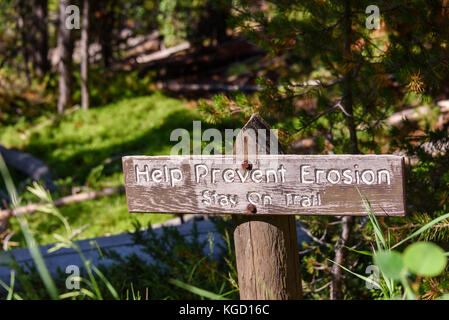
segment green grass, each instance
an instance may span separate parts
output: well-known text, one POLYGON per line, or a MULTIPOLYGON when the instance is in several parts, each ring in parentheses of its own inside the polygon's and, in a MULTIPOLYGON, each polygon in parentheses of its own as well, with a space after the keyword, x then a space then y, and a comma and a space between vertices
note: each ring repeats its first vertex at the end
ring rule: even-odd
MULTIPOLYGON (((134 221, 138 220, 141 225, 147 226, 150 221, 153 224, 162 222, 176 217, 175 215, 167 214, 150 214, 130 213, 127 211, 125 194, 122 194, 73 204, 59 208, 61 213, 68 221, 74 230, 88 225, 76 239, 84 239, 107 235, 112 235, 134 230, 134 221)), ((53 216, 41 212, 37 212, 27 217, 30 227, 39 244, 49 244, 56 241, 52 234, 54 233, 59 234, 63 233, 64 226, 53 216)), ((21 247, 26 245, 22 236, 19 232, 19 227, 18 223, 15 219, 11 219, 11 228, 17 231, 17 235, 11 240, 20 242, 21 247)))
MULTIPOLYGON (((65 116, 60 120, 52 121, 42 126, 48 119, 42 118, 31 124, 20 122, 15 126, 3 128, 0 132, 0 140, 3 145, 24 150, 36 156, 48 164, 55 171, 55 175, 59 178, 71 177, 77 185, 84 184, 91 170, 111 157, 132 153, 149 154, 156 155, 169 153, 172 145, 169 140, 171 131, 176 128, 192 128, 192 120, 199 117, 191 110, 182 101, 167 97, 159 93, 153 95, 121 100, 122 101, 92 109, 86 112, 79 110, 65 116)), ((106 178, 121 170, 120 160, 120 158, 105 167, 105 172, 102 178, 106 178)), ((117 184, 121 183, 117 174, 114 179, 117 184)))
MULTIPOLYGON (((118 102, 91 109, 87 111, 79 110, 52 121, 44 117, 40 117, 32 122, 20 121, 13 126, 0 128, 0 143, 8 147, 14 147, 32 154, 45 162, 52 168, 59 190, 54 198, 71 193, 71 187, 87 185, 92 189, 121 185, 123 184, 121 156, 134 154, 157 155, 170 154, 170 148, 177 142, 170 142, 170 132, 178 127, 192 131, 192 121, 200 119, 198 114, 183 101, 167 97, 158 92, 147 96, 124 99, 118 102)), ((136 218, 143 226, 149 222, 156 223, 172 218, 174 215, 152 214, 131 214, 127 212, 125 195, 112 196, 62 207, 61 211, 75 228, 90 224, 79 238, 86 238, 108 234, 115 234, 133 229, 132 221, 136 218)), ((51 217, 40 213, 30 216, 30 226, 43 243, 49 243, 53 241, 51 234, 58 231, 51 217)), ((23 244, 17 224, 12 218, 12 228, 18 232, 10 241, 18 241, 23 244)), ((24 199, 34 201, 38 200, 29 194, 24 194, 24 199)), ((15 174, 16 181, 22 176, 15 174)))

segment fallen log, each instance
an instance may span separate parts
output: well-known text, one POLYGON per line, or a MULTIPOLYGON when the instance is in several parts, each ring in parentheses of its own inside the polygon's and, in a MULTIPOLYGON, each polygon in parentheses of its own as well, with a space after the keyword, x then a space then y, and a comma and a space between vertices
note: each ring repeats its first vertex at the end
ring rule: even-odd
POLYGON ((163 43, 162 37, 157 30, 148 35, 137 35, 134 37, 128 39, 124 45, 119 49, 125 50, 125 59, 128 59, 132 57, 136 57, 142 55, 148 54, 149 50, 152 53, 165 49, 166 48, 161 48, 163 43))
POLYGON ((397 127, 401 127, 404 121, 406 120, 410 121, 415 122, 419 120, 427 115, 431 112, 431 109, 427 106, 419 106, 421 107, 407 109, 393 114, 387 119, 387 123, 392 126, 397 127))
POLYGON ((56 187, 51 179, 50 170, 48 166, 40 160, 29 154, 13 149, 9 149, 5 147, 0 145, 0 152, 7 166, 12 167, 23 173, 32 179, 36 181, 42 181, 47 189, 51 192, 55 191, 56 187))
POLYGON ((319 152, 319 149, 315 141, 315 140, 314 136, 310 138, 305 138, 294 141, 289 147, 288 151, 289 153, 298 154, 315 154, 319 152))
POLYGON ((168 57, 176 53, 189 49, 192 45, 188 42, 184 42, 180 44, 173 47, 172 47, 158 51, 150 54, 137 57, 136 61, 141 64, 144 63, 148 63, 157 61, 168 57))
MULTIPOLYGON (((395 127, 401 127, 404 120, 406 120, 414 122, 418 121, 431 113, 432 111, 431 107, 427 106, 421 106, 419 107, 406 109, 393 114, 387 119, 387 123, 395 127)), ((449 113, 449 100, 442 100, 436 103, 439 108, 439 114, 442 115, 449 113)))
POLYGON ((237 91, 253 92, 255 91, 259 92, 263 89, 257 85, 232 85, 216 83, 208 84, 191 84, 179 83, 172 81, 167 82, 157 82, 157 89, 164 89, 177 92, 178 91, 222 91, 226 92, 237 91))
MULTIPOLYGON (((60 198, 53 201, 53 204, 57 207, 88 200, 92 200, 98 198, 124 192, 125 189, 123 185, 118 187, 110 188, 106 188, 101 190, 97 190, 81 193, 60 198)), ((5 210, 0 210, 0 221, 1 221, 10 217, 20 215, 29 214, 37 211, 40 206, 45 205, 45 203, 33 203, 13 209, 5 210)))
POLYGON ((265 56, 266 52, 244 39, 234 39, 216 46, 202 47, 191 46, 189 49, 173 52, 165 58, 161 57, 162 52, 166 52, 174 47, 153 53, 138 60, 135 67, 142 74, 150 70, 158 72, 161 79, 176 79, 180 78, 187 79, 187 82, 195 82, 201 74, 210 76, 212 71, 240 61, 244 61, 251 57, 258 56, 260 57, 265 56))

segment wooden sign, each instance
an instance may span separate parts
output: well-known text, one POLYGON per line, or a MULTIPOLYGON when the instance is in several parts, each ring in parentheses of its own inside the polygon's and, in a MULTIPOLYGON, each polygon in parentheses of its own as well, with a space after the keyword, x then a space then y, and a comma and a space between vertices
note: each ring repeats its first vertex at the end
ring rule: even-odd
POLYGON ((402 157, 389 155, 284 155, 277 139, 271 135, 269 126, 262 117, 254 113, 236 137, 233 156, 129 156, 122 158, 127 202, 129 212, 226 214, 233 214, 232 219, 235 225, 234 236, 240 298, 253 300, 268 299, 301 299, 302 290, 295 215, 329 215, 344 216, 343 220, 358 215, 367 215, 360 194, 367 197, 376 215, 405 216, 404 162, 402 157))
POLYGON ((234 156, 128 156, 123 158, 123 165, 128 211, 133 212, 226 214, 241 214, 262 215, 266 214, 287 215, 349 215, 354 216, 367 214, 358 191, 367 197, 376 215, 385 216, 405 216, 404 166, 402 157, 389 155, 259 155, 252 163, 244 163, 234 156))

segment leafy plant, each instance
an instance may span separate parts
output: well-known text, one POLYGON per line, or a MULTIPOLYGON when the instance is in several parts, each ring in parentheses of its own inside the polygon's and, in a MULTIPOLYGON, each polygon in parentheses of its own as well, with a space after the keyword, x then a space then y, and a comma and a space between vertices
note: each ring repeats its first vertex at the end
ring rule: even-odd
MULTIPOLYGON (((61 215, 59 211, 54 205, 50 193, 37 183, 35 182, 27 189, 46 204, 39 207, 38 212, 49 214, 56 217, 65 228, 65 234, 52 234, 57 241, 53 247, 48 250, 48 252, 54 252, 62 248, 71 248, 77 251, 84 264, 85 269, 88 275, 88 279, 81 277, 78 278, 74 277, 74 280, 84 284, 86 286, 77 290, 59 294, 54 281, 46 265, 33 234, 29 227, 25 216, 20 215, 16 216, 30 252, 40 277, 49 295, 53 299, 63 299, 81 296, 82 298, 87 297, 94 299, 103 299, 103 295, 100 289, 98 280, 95 278, 98 277, 105 286, 109 292, 115 299, 119 298, 117 292, 100 270, 87 259, 78 245, 73 239, 83 230, 73 230, 65 217, 61 215)), ((14 208, 18 206, 20 202, 12 179, 2 157, 0 155, 0 171, 2 175, 14 208)), ((23 299, 20 295, 14 293, 14 277, 15 273, 12 272, 10 286, 0 281, 0 283, 8 292, 7 298, 23 299)))
MULTIPOLYGON (((449 213, 443 215, 431 221, 404 239, 393 245, 390 244, 390 233, 386 239, 368 199, 360 194, 367 213, 374 230, 374 235, 376 244, 376 248, 372 248, 373 253, 365 252, 359 252, 373 257, 375 263, 379 268, 382 277, 378 283, 372 279, 356 273, 340 265, 344 270, 352 274, 382 290, 384 299, 394 299, 399 297, 402 293, 395 284, 397 280, 402 286, 405 296, 409 299, 416 299, 417 295, 413 287, 419 288, 419 284, 415 281, 421 277, 434 277, 439 275, 444 271, 447 264, 447 259, 448 253, 432 242, 419 241, 410 245, 401 253, 393 249, 416 237, 443 220, 449 218, 449 213)), ((442 295, 443 298, 447 296, 442 295)))
POLYGON ((144 230, 136 220, 135 227, 136 231, 131 234, 135 246, 139 246, 145 258, 140 254, 134 254, 124 257, 112 250, 105 250, 104 256, 114 261, 112 265, 103 265, 99 267, 115 287, 121 292, 127 291, 129 284, 133 284, 132 289, 138 292, 147 292, 150 299, 238 299, 237 273, 235 267, 235 256, 232 246, 232 240, 229 234, 230 224, 222 219, 215 219, 214 223, 217 229, 224 237, 225 245, 217 244, 211 236, 206 239, 201 240, 195 221, 191 233, 187 236, 180 233, 178 229, 171 227, 164 227, 161 234, 149 227, 144 230))

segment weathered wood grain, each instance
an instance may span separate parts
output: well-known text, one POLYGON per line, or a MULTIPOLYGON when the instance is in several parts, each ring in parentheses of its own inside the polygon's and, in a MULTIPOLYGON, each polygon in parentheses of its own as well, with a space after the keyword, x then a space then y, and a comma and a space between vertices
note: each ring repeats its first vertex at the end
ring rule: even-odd
POLYGON ((240 298, 244 300, 293 300, 300 299, 302 294, 299 253, 296 230, 295 217, 291 215, 262 215, 258 216, 240 215, 233 215, 233 221, 236 226, 234 233, 234 239, 240 298))
POLYGON ((387 155, 258 155, 247 159, 252 166, 252 170, 243 170, 242 165, 243 159, 238 156, 129 156, 123 158, 124 177, 129 212, 178 213, 231 214, 330 215, 348 215, 361 216, 367 214, 358 191, 367 197, 376 215, 383 216, 405 216, 405 200, 403 158, 399 156, 387 155), (247 207, 251 202, 256 206, 256 213, 247 213, 247 207))
MULTIPOLYGON (((118 186, 120 187, 106 188, 99 190, 94 190, 82 193, 75 194, 59 198, 53 201, 53 205, 59 207, 67 205, 72 203, 76 203, 99 198, 101 197, 113 195, 117 193, 123 193, 125 188, 122 186, 118 186)), ((0 210, 0 220, 7 219, 12 216, 24 215, 33 213, 46 204, 47 203, 32 203, 27 205, 11 209, 0 210)))
POLYGON ((302 293, 295 215, 307 214, 324 215, 366 215, 360 193, 368 197, 376 215, 395 215, 400 216, 405 214, 405 202, 403 157, 394 156, 358 155, 314 156, 284 155, 276 138, 272 137, 267 123, 258 115, 253 115, 237 137, 233 156, 174 156, 156 157, 134 156, 123 158, 123 167, 129 212, 233 214, 232 218, 235 225, 234 238, 240 294, 240 299, 301 299, 302 293), (269 135, 269 139, 258 139, 269 135))
MULTIPOLYGON (((233 215, 232 219, 235 225, 234 236, 234 243, 235 247, 240 299, 247 300, 264 300, 268 299, 285 300, 294 300, 301 299, 302 293, 299 253, 296 228, 296 218, 292 215, 233 215)), ((270 154, 285 154, 278 142, 265 119, 254 113, 238 134, 234 148, 234 153, 239 161, 256 162, 259 155, 270 154)), ((249 169, 249 163, 244 167, 249 169)), ((252 209, 256 210, 255 205, 252 209)))

